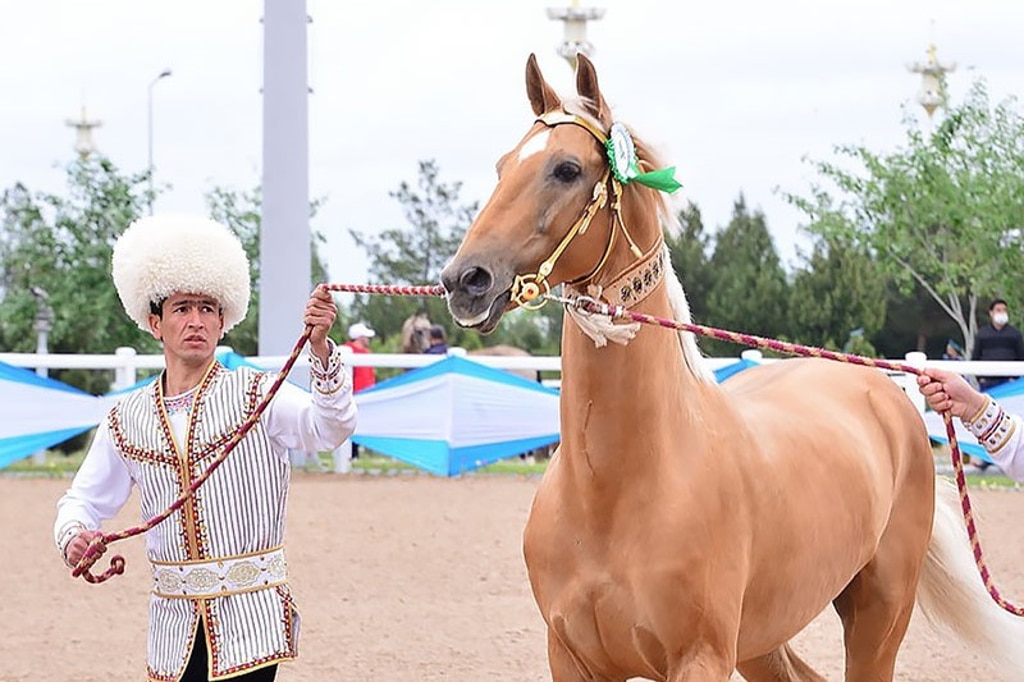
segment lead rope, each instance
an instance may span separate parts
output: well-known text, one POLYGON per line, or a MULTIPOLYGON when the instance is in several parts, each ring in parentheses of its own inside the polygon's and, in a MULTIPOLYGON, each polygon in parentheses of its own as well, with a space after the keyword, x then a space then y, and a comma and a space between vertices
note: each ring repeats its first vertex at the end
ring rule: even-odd
MULTIPOLYGON (((631 311, 621 306, 612 306, 584 296, 569 298, 545 293, 546 298, 581 311, 689 332, 734 343, 748 345, 794 355, 813 357, 919 375, 924 372, 910 365, 838 352, 673 320, 631 311)), ((306 327, 265 397, 222 448, 221 452, 206 471, 194 481, 169 508, 143 524, 118 532, 101 535, 94 539, 72 571, 72 577, 82 576, 88 583, 97 584, 124 572, 125 560, 120 554, 112 557, 109 568, 97 577, 89 570, 111 543, 143 533, 160 523, 180 508, 209 477, 254 425, 265 410, 290 371, 309 336, 312 328, 306 327)), ((985 561, 969 497, 962 459, 951 414, 946 410, 943 414, 962 511, 977 568, 986 589, 995 603, 1008 612, 1018 616, 1024 616, 1024 609, 1007 601, 998 590, 985 561)), ((325 289, 338 292, 422 296, 446 296, 443 286, 414 286, 327 284, 325 289)))
MULTIPOLYGON (((681 322, 629 310, 624 307, 605 304, 585 296, 571 298, 549 295, 550 299, 581 311, 689 332, 725 341, 801 356, 822 358, 857 365, 902 372, 914 375, 922 375, 923 371, 911 365, 844 353, 699 325, 681 322)), ((946 429, 961 507, 977 569, 985 587, 994 602, 1006 611, 1017 616, 1024 616, 1024 608, 1011 603, 1002 596, 995 584, 984 557, 968 492, 961 454, 956 436, 951 413, 945 410, 942 414, 946 429)))
MULTIPOLYGON (((182 507, 186 502, 223 462, 234 448, 254 426, 267 408, 286 378, 310 336, 311 328, 307 326, 299 338, 266 395, 226 442, 219 446, 221 451, 206 470, 165 510, 142 524, 119 531, 98 536, 92 540, 81 558, 72 569, 71 577, 81 577, 91 584, 103 583, 113 576, 124 574, 126 560, 120 555, 113 556, 107 569, 98 576, 89 571, 111 543, 141 534, 156 526, 182 507)), ((365 293, 380 293, 400 295, 444 295, 444 287, 436 286, 330 285, 324 287, 330 291, 365 293)))

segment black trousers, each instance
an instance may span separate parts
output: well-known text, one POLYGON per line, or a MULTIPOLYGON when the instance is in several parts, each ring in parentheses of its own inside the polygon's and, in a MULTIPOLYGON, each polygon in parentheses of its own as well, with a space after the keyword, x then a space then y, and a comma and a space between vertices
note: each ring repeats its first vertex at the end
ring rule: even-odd
MULTIPOLYGON (((197 631, 191 657, 179 682, 209 682, 208 673, 208 655, 205 635, 201 624, 197 631)), ((275 682, 278 665, 274 665, 265 667, 246 674, 231 678, 233 682, 275 682)))

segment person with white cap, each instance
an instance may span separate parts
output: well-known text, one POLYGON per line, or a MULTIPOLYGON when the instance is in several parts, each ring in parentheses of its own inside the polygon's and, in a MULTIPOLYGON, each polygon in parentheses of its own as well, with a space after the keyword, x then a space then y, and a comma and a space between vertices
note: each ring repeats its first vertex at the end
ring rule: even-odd
MULTIPOLYGON (((327 336, 338 311, 328 290, 318 285, 309 298, 302 317, 310 330, 311 393, 285 381, 253 428, 179 510, 146 533, 146 549, 155 576, 149 604, 148 679, 162 682, 230 679, 250 682, 275 679, 278 663, 296 658, 299 618, 288 585, 283 543, 289 479, 288 449, 325 450, 335 449, 354 431, 357 415, 341 354, 327 336)), ((167 509, 210 465, 238 427, 265 397, 274 377, 243 366, 231 372, 214 359, 215 348, 223 335, 245 317, 250 297, 249 265, 240 241, 226 227, 204 218, 159 215, 135 221, 117 240, 112 257, 112 278, 128 316, 162 343, 166 368, 156 380, 126 395, 104 418, 68 491, 58 502, 54 533, 58 551, 69 566, 76 565, 105 521, 115 515, 136 487, 143 517, 150 518, 167 509)))
MULTIPOLYGON (((349 326, 348 331, 349 340, 344 345, 350 348, 354 353, 361 354, 371 353, 369 340, 376 336, 375 331, 364 322, 357 322, 349 326)), ((357 393, 376 384, 374 367, 366 366, 353 367, 353 391, 357 393)))

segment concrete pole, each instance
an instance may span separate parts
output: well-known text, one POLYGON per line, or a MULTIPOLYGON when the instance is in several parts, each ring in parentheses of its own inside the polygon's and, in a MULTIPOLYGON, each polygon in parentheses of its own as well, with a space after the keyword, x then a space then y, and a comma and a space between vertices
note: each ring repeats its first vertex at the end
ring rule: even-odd
POLYGON ((308 18, 305 0, 265 0, 263 21, 264 39, 262 225, 260 244, 260 291, 258 337, 259 355, 288 355, 302 330, 302 313, 311 289, 311 235, 309 221, 309 164, 307 34, 308 18))

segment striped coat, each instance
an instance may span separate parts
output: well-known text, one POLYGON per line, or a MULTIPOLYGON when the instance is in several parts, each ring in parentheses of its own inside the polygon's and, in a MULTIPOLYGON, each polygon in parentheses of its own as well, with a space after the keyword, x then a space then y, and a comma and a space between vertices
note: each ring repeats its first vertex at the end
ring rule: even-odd
MULTIPOLYGON (((146 545, 154 567, 182 566, 267 552, 282 546, 289 479, 288 453, 268 437, 265 415, 180 510, 149 532, 146 545)), ((225 442, 257 405, 269 386, 268 375, 244 368, 229 372, 215 362, 195 397, 185 438, 178 443, 163 405, 159 381, 126 397, 108 416, 107 425, 111 442, 139 491, 143 518, 150 518, 166 509, 218 455, 217 445, 225 442)), ((160 596, 159 583, 149 602, 148 678, 159 682, 177 680, 184 670, 198 626, 204 622, 213 680, 292 658, 297 655, 298 616, 286 582, 282 562, 277 580, 233 593, 202 598, 160 596)), ((274 401, 288 399, 284 391, 274 401)))

